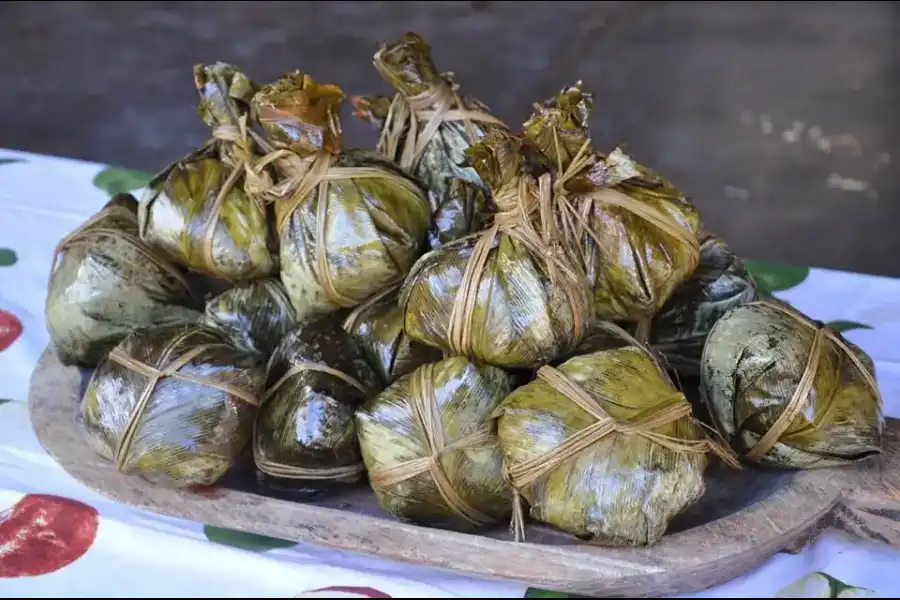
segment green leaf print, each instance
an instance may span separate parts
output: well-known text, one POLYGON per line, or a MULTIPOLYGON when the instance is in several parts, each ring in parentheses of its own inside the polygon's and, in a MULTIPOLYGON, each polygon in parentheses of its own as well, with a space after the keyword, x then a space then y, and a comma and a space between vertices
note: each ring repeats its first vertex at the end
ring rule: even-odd
POLYGON ((209 541, 220 544, 254 552, 264 552, 275 549, 286 548, 296 545, 296 543, 291 541, 255 534, 238 531, 206 525, 204 528, 204 534, 209 541))
POLYGON ((839 598, 862 597, 875 597, 874 592, 865 588, 851 586, 836 578, 823 572, 812 572, 781 589, 775 594, 775 598, 839 598))
POLYGON ((851 321, 838 320, 825 323, 831 329, 838 332, 843 332, 856 329, 873 329, 872 326, 862 323, 851 321))
POLYGON ((13 249, 7 248, 0 248, 0 267, 5 267, 14 265, 17 261, 17 255, 13 249))
POLYGON ((113 167, 109 167, 99 172, 93 179, 93 185, 105 191, 111 196, 120 193, 124 193, 140 189, 144 187, 154 178, 154 174, 133 170, 113 167))
POLYGON ((526 591, 524 597, 527 598, 590 598, 590 596, 585 596, 574 594, 553 591, 529 587, 526 591))
POLYGON ((0 165, 9 164, 20 163, 25 162, 23 159, 15 158, 0 158, 0 165))
POLYGON ((744 260, 745 265, 755 280, 760 291, 765 294, 770 294, 795 287, 800 284, 809 276, 810 268, 780 265, 766 261, 756 260, 744 260))

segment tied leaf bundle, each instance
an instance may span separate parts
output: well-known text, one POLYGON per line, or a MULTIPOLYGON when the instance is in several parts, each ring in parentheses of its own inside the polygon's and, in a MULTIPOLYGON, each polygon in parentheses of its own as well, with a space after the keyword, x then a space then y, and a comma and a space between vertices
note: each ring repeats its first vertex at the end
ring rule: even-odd
MULTIPOLYGON (((631 342, 621 347, 572 358, 557 367, 540 367, 535 381, 513 391, 498 408, 498 433, 511 484, 528 501, 531 517, 569 532, 582 539, 592 539, 604 545, 633 546, 653 544, 662 537, 672 519, 702 497, 706 489, 703 476, 711 449, 737 467, 725 450, 707 438, 699 423, 693 419, 689 402, 677 390, 650 351, 612 324, 605 324, 631 342)), ((522 516, 517 509, 515 521, 517 538, 523 537, 522 516)))
POLYGON ((838 466, 880 454, 884 421, 882 404, 871 359, 860 349, 829 328, 813 321, 789 305, 774 299, 766 299, 732 309, 717 322, 710 332, 702 355, 701 394, 718 430, 746 460, 777 468, 810 468, 838 466))
POLYGON ((221 333, 201 326, 184 325, 158 328, 134 333, 113 349, 107 358, 94 372, 80 406, 80 419, 92 448, 101 456, 113 462, 119 472, 138 475, 154 483, 177 487, 213 485, 231 466, 249 441, 265 380, 264 369, 253 357, 238 350, 221 333))
POLYGON ((283 339, 269 360, 266 393, 254 430, 253 445, 254 460, 262 481, 276 488, 314 494, 325 490, 333 484, 357 482, 364 473, 354 420, 354 412, 363 401, 381 391, 382 385, 355 345, 332 315, 305 322, 283 339))
POLYGON ((460 96, 450 73, 439 73, 433 63, 430 45, 416 33, 407 33, 400 38, 381 47, 374 57, 374 65, 386 82, 396 90, 394 98, 361 96, 352 98, 356 116, 366 119, 381 131, 377 149, 421 180, 429 190, 433 223, 429 233, 429 244, 433 248, 480 230, 487 224, 491 208, 488 189, 475 170, 465 164, 465 151, 492 130, 507 130, 505 124, 490 113, 488 107, 474 98, 460 96))
POLYGON ((534 112, 524 127, 525 134, 541 152, 557 174, 553 192, 559 196, 556 202, 572 205, 578 215, 576 221, 583 240, 582 257, 586 273, 593 285, 594 309, 599 318, 613 321, 634 322, 649 319, 660 310, 675 288, 691 276, 699 263, 699 213, 672 184, 649 169, 633 161, 618 149, 607 155, 594 151, 586 123, 593 103, 591 96, 582 91, 580 82, 561 92, 557 97, 535 105, 534 112))
POLYGON ((193 307, 199 307, 199 299, 182 272, 170 263, 157 251, 145 244, 138 236, 137 203, 131 195, 119 194, 112 198, 103 208, 57 244, 49 278, 45 313, 50 340, 58 357, 64 364, 94 367, 133 330, 197 321, 199 314, 193 307))
POLYGON ((220 330, 228 336, 237 347, 261 356, 263 361, 267 360, 280 342, 297 324, 294 310, 283 288, 278 280, 273 278, 265 278, 250 282, 240 283, 222 293, 208 302, 200 323, 220 330))
POLYGON ((221 280, 240 281, 270 275, 275 269, 266 207, 259 192, 269 183, 268 176, 257 169, 255 147, 247 129, 248 104, 257 86, 235 67, 222 63, 209 66, 197 65, 194 70, 195 83, 200 97, 200 116, 213 130, 213 139, 201 148, 167 167, 151 181, 147 195, 141 200, 140 217, 141 238, 163 251, 179 264, 221 280))
POLYGON ((261 161, 274 163, 280 180, 268 190, 267 197, 274 202, 276 226, 280 247, 281 280, 300 319, 320 316, 345 308, 352 308, 404 277, 423 250, 430 221, 430 213, 426 192, 416 180, 380 154, 358 150, 340 151, 341 135, 338 111, 344 93, 336 86, 318 84, 308 76, 295 71, 260 89, 252 101, 253 112, 275 149, 261 161))
POLYGON ((579 262, 570 252, 573 242, 567 236, 571 230, 561 227, 561 212, 552 202, 550 174, 545 173, 537 180, 525 170, 531 156, 522 139, 510 134, 493 132, 467 151, 467 155, 485 182, 491 186, 497 207, 492 226, 482 232, 450 243, 425 255, 417 262, 403 286, 400 301, 405 310, 404 329, 411 338, 454 355, 468 356, 493 365, 511 368, 533 368, 575 348, 592 318, 589 286, 579 262))
POLYGON ((467 531, 476 530, 509 518, 512 505, 512 494, 503 474, 502 458, 491 413, 511 390, 508 376, 500 369, 489 366, 479 366, 462 357, 453 357, 439 362, 422 365, 367 402, 357 414, 361 450, 373 489, 382 507, 400 520, 438 527, 467 531))
MULTIPOLYGON (((670 367, 681 375, 700 376, 700 361, 704 345, 710 330, 717 321, 732 308, 755 301, 759 297, 755 282, 741 259, 732 252, 723 241, 708 233, 702 233, 700 239, 700 259, 699 266, 689 280, 678 287, 659 313, 653 318, 649 339, 654 348, 661 353, 670 367)), ((639 340, 644 335, 638 333, 639 340)))
POLYGON ((343 327, 353 338, 385 385, 389 384, 423 364, 442 359, 442 354, 438 349, 412 341, 403 330, 403 311, 398 302, 399 285, 395 285, 374 296, 351 312, 344 321, 343 327))

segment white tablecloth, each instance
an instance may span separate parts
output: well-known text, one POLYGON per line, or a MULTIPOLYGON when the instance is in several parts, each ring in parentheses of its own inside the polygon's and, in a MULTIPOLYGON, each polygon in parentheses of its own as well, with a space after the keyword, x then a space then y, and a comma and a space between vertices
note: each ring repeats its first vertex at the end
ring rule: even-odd
MULTIPOLYGON (((554 597, 563 596, 510 583, 480 580, 374 558, 274 540, 258 539, 132 508, 92 492, 61 470, 39 445, 30 426, 26 403, 30 375, 48 340, 43 314, 48 272, 55 243, 103 205, 112 191, 138 190, 147 180, 144 174, 112 169, 102 165, 0 149, 0 597, 292 597, 331 587, 323 597, 333 597, 340 591, 362 597, 554 597)), ((817 269, 782 268, 754 262, 755 273, 782 297, 819 321, 842 321, 848 338, 863 347, 874 359, 888 415, 900 415, 900 280, 817 269)), ((900 552, 884 545, 865 543, 836 532, 828 532, 798 555, 779 554, 752 572, 721 586, 685 597, 829 597, 860 595, 899 597, 900 579, 896 575, 900 552)))

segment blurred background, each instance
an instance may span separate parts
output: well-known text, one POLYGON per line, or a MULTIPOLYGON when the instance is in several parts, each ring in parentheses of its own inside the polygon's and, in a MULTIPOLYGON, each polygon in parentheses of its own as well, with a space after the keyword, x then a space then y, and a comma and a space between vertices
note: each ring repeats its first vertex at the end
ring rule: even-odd
MULTIPOLYGON (((286 70, 303 69, 315 78, 340 84, 348 94, 391 93, 370 63, 378 44, 413 30, 430 40, 438 69, 454 72, 463 92, 478 97, 515 128, 529 115, 531 105, 581 78, 595 95, 593 130, 597 145, 607 150, 620 143, 636 159, 660 171, 690 196, 703 213, 705 224, 745 257, 900 276, 900 175, 900 4, 889 2, 507 2, 6 2, 0 4, 0 147, 74 157, 155 172, 203 142, 209 131, 197 116, 191 66, 197 62, 231 61, 259 81, 271 80, 286 70)), ((343 121, 348 145, 375 145, 375 133, 351 117, 348 104, 343 121)))

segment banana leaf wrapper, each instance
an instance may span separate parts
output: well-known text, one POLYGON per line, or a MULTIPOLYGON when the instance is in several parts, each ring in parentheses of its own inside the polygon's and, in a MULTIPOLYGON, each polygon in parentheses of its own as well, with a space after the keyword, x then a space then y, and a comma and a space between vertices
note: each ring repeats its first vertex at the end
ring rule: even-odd
POLYGON ((475 98, 459 95, 450 73, 438 73, 433 62, 430 45, 416 33, 407 33, 398 39, 382 46, 373 58, 375 66, 386 82, 397 91, 392 99, 382 96, 353 97, 355 115, 371 122, 381 133, 377 149, 421 180, 430 192, 433 223, 429 233, 429 245, 433 248, 482 229, 487 223, 493 209, 489 190, 475 170, 465 164, 465 150, 485 136, 490 130, 507 130, 505 124, 490 113, 489 108, 475 98))
POLYGON ((593 285, 595 312, 603 320, 632 322, 651 318, 660 310, 676 288, 692 275, 699 263, 700 214, 671 182, 627 156, 618 148, 608 155, 594 151, 586 124, 592 108, 592 96, 582 91, 580 82, 562 91, 557 97, 535 105, 535 111, 524 126, 524 133, 544 155, 548 164, 557 170, 556 185, 562 188, 562 193, 574 206, 587 227, 582 236, 582 251, 585 270, 593 285))
POLYGON ((342 485, 359 482, 365 473, 360 454, 354 413, 365 400, 381 391, 383 385, 334 315, 303 322, 281 342, 269 360, 266 393, 255 427, 253 439, 254 460, 260 479, 266 488, 277 494, 316 495, 342 485))
POLYGON ((389 384, 426 363, 440 360, 443 356, 440 350, 411 340, 403 330, 403 321, 404 313, 398 302, 399 286, 392 286, 353 310, 344 321, 343 327, 352 337, 384 384, 389 384))
POLYGON ((49 278, 45 314, 50 341, 61 363, 89 368, 94 367, 131 332, 139 329, 183 323, 193 323, 200 315, 200 296, 181 270, 167 261, 163 255, 143 242, 138 236, 137 203, 131 195, 119 194, 57 245, 49 278))
POLYGON ((532 213, 549 194, 549 180, 537 181, 526 172, 527 156, 517 137, 507 134, 491 134, 469 150, 473 163, 504 204, 491 229, 449 243, 424 255, 415 265, 403 285, 399 301, 404 311, 404 331, 413 340, 438 348, 451 355, 459 355, 497 366, 514 369, 535 368, 573 350, 581 340, 590 317, 590 291, 587 280, 574 257, 567 254, 565 243, 548 244, 545 239, 544 222, 532 213))
POLYGON ((862 350, 835 332, 812 320, 786 303, 773 299, 766 299, 732 309, 716 322, 709 334, 701 359, 701 395, 718 429, 744 459, 774 468, 799 469, 839 466, 880 454, 883 425, 883 406, 876 382, 873 362, 862 350))
POLYGON ((504 478, 502 457, 496 433, 496 424, 491 414, 510 390, 509 376, 498 368, 473 363, 462 357, 454 357, 426 364, 398 380, 380 394, 366 402, 356 415, 361 449, 372 487, 382 507, 399 520, 428 526, 465 531, 475 531, 509 518, 512 511, 512 491, 504 478))
POLYGON ((664 534, 671 520, 702 497, 706 489, 703 475, 708 463, 709 440, 691 415, 691 406, 644 347, 627 346, 568 359, 557 367, 541 367, 536 380, 513 391, 498 408, 498 434, 511 482, 529 505, 531 518, 569 532, 580 538, 611 546, 639 546, 655 544, 664 534))
POLYGON ((220 330, 228 336, 236 346, 249 352, 260 355, 265 362, 281 341, 298 323, 292 306, 280 282, 274 278, 265 278, 236 285, 208 302, 200 323, 220 330))
POLYGON ((717 321, 732 308, 752 302, 759 298, 756 283, 740 258, 733 253, 723 241, 705 232, 701 237, 699 266, 689 280, 679 286, 650 324, 649 343, 664 356, 667 364, 681 376, 699 376, 702 351, 710 330, 717 321))
POLYGON ((340 151, 340 125, 336 114, 344 93, 336 86, 316 84, 308 75, 293 72, 262 88, 252 101, 254 113, 270 139, 284 151, 276 163, 280 176, 271 197, 274 203, 280 251, 281 280, 300 319, 313 318, 356 306, 387 287, 402 280, 425 248, 430 212, 426 191, 417 180, 378 153, 359 150, 340 151))
POLYGON ((215 484, 234 463, 250 440, 259 403, 265 384, 265 368, 253 356, 238 349, 220 332, 199 325, 180 325, 141 331, 130 335, 111 351, 108 358, 95 370, 80 405, 79 420, 94 451, 114 464, 120 472, 139 476, 153 483, 170 487, 207 486, 215 484))
POLYGON ((200 98, 200 115, 213 130, 214 138, 200 148, 168 166, 155 177, 141 201, 140 219, 141 235, 144 240, 163 251, 174 261, 193 270, 227 281, 243 281, 271 275, 277 267, 267 208, 257 188, 261 183, 247 178, 247 165, 257 158, 245 127, 250 102, 256 86, 234 67, 218 63, 209 67, 195 66, 195 80, 200 98))

